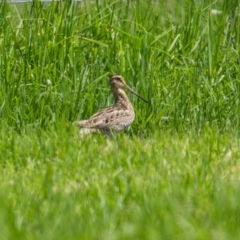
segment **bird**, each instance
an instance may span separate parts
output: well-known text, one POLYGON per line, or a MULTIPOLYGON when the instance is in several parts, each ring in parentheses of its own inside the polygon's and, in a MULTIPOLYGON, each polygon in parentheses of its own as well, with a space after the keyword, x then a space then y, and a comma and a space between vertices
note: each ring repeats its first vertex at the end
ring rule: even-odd
POLYGON ((133 122, 135 118, 135 113, 132 105, 124 90, 122 89, 126 89, 147 103, 149 102, 146 100, 131 88, 127 85, 123 77, 123 76, 117 74, 113 74, 110 78, 109 82, 113 96, 115 101, 114 105, 110 106, 99 111, 89 118, 89 119, 77 121, 73 122, 79 127, 79 135, 92 133, 99 132, 104 135, 111 136, 115 133, 119 133, 129 127, 133 122))

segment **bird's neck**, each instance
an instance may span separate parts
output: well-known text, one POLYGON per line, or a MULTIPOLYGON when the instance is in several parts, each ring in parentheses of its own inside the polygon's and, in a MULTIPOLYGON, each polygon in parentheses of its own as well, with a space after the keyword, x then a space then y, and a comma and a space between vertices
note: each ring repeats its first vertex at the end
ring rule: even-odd
POLYGON ((120 89, 112 89, 112 90, 114 97, 115 101, 115 105, 120 105, 125 107, 129 109, 132 109, 133 108, 125 92, 123 91, 125 90, 123 90, 119 88, 120 89))

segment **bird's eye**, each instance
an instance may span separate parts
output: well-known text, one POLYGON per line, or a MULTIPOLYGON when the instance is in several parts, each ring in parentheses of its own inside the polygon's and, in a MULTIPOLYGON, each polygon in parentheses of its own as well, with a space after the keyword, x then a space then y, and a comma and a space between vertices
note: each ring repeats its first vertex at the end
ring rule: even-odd
POLYGON ((118 77, 115 79, 118 81, 122 80, 118 77))

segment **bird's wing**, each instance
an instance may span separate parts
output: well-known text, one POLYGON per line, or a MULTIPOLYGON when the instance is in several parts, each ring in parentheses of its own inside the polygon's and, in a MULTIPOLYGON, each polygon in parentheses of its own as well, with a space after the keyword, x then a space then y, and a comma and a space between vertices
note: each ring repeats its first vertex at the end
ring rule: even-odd
POLYGON ((128 110, 129 109, 125 109, 114 107, 109 107, 102 110, 101 110, 95 114, 90 118, 87 120, 83 120, 76 123, 81 127, 88 128, 95 128, 100 130, 109 129, 120 131, 131 124, 133 122, 134 118, 134 113, 128 110))

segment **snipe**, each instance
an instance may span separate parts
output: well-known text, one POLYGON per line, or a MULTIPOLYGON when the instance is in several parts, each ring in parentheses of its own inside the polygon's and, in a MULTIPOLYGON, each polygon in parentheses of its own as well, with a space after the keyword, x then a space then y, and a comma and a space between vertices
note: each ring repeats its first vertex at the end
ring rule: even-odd
POLYGON ((114 105, 106 108, 99 111, 87 120, 82 120, 74 122, 76 124, 80 127, 80 134, 86 134, 94 132, 100 132, 105 135, 110 135, 113 133, 123 131, 133 123, 135 117, 135 113, 132 105, 123 89, 126 89, 140 98, 146 102, 146 100, 128 86, 125 82, 124 78, 120 75, 115 74, 110 77, 110 84, 112 92, 114 96, 115 101, 114 105))

